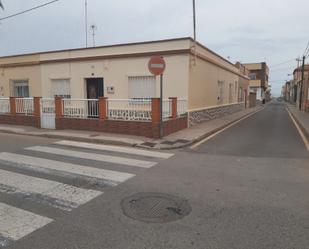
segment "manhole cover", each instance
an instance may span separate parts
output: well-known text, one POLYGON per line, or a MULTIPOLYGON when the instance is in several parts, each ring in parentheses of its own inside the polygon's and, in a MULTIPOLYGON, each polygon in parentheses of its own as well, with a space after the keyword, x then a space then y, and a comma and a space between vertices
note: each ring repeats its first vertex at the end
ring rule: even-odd
POLYGON ((186 216, 191 212, 191 208, 186 200, 181 199, 177 197, 164 194, 156 193, 139 193, 124 199, 121 204, 124 214, 129 217, 133 219, 145 222, 154 223, 165 223, 175 221, 182 218, 186 216))

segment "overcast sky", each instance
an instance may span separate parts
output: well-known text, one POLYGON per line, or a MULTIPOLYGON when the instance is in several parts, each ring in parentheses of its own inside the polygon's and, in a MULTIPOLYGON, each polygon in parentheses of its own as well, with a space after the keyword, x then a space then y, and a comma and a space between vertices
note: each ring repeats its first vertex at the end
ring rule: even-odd
MULTIPOLYGON (((271 68, 270 83, 273 89, 273 94, 278 95, 285 80, 289 79, 288 74, 292 72, 296 65, 296 58, 303 53, 309 38, 309 0, 260 0, 256 1, 248 0, 196 0, 197 7, 198 33, 198 40, 209 48, 234 62, 257 62, 266 61, 271 68)), ((192 0, 88 0, 89 10, 89 25, 93 24, 97 25, 96 38, 96 45, 102 45, 192 36, 192 0)), ((81 47, 85 46, 84 19, 84 0, 60 0, 60 1, 38 10, 13 18, 5 20, 0 23, 0 56, 29 52, 81 47)), ((49 1, 50 0, 1 0, 5 7, 5 11, 0 10, 0 18, 49 1)), ((89 30, 89 40, 93 39, 89 30)))

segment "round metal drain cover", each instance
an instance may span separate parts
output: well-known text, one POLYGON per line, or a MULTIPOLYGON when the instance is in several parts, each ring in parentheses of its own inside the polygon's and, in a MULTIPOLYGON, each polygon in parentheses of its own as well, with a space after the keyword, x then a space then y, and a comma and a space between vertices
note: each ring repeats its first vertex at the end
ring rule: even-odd
POLYGON ((154 223, 165 223, 175 221, 181 219, 186 216, 191 212, 191 208, 186 200, 181 199, 177 197, 159 193, 139 193, 124 199, 121 204, 124 214, 129 217, 133 219, 145 222, 154 223))

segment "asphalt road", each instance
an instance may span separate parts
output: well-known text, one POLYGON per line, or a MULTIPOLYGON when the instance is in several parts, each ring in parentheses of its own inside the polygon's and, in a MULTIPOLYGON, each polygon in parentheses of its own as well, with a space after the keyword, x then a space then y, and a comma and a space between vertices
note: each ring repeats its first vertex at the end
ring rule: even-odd
MULTIPOLYGON (((4 234, 0 234, 0 243, 7 244, 4 248, 26 249, 104 249, 189 249, 309 249, 309 154, 283 105, 279 103, 268 104, 264 110, 225 131, 203 144, 195 150, 186 149, 172 152, 175 156, 168 158, 155 158, 148 155, 122 153, 121 149, 105 152, 91 148, 78 148, 66 145, 54 144, 55 140, 9 135, 1 135, 0 151, 16 155, 9 158, 10 162, 1 161, 9 156, 0 153, 0 169, 33 178, 27 184, 23 184, 24 192, 13 189, 5 192, 0 178, 0 215, 1 204, 27 211, 51 220, 32 218, 34 222, 29 222, 27 213, 15 222, 21 222, 22 231, 30 231, 20 239, 5 239, 4 234), (169 223, 146 223, 131 219, 123 214, 120 203, 126 197, 139 192, 150 192, 165 193, 186 199, 191 206, 192 212, 183 219, 169 223), (122 173, 137 175, 115 186, 111 186, 109 182, 98 183, 82 177, 73 177, 69 174, 62 174, 63 168, 56 171, 39 171, 12 163, 21 156, 32 156, 33 162, 42 163, 41 167, 54 166, 39 160, 46 159, 99 169, 106 169, 119 172, 115 177, 122 173), (70 202, 65 202, 59 207, 54 199, 43 198, 30 192, 40 191, 41 185, 37 183, 38 188, 30 188, 37 178, 57 182, 78 188, 62 198, 68 198, 77 194, 80 189, 101 192, 97 197, 87 199, 84 204, 77 206, 69 206, 70 202), (85 153, 93 153, 116 157, 120 162, 105 162, 99 157, 86 158, 85 153), (131 160, 139 160, 141 167, 129 166, 131 160), (49 147, 43 153, 42 148, 49 147), (154 164, 142 164, 146 161, 154 164), (70 154, 64 155, 64 150, 70 154)), ((0 224, 0 231, 8 231, 16 235, 16 228, 11 223, 20 213, 15 212, 11 219, 7 219, 0 224)), ((90 195, 82 195, 73 200, 77 203, 90 195)), ((54 194, 55 190, 43 192, 43 195, 54 194)), ((69 165, 59 165, 65 168, 69 165)))

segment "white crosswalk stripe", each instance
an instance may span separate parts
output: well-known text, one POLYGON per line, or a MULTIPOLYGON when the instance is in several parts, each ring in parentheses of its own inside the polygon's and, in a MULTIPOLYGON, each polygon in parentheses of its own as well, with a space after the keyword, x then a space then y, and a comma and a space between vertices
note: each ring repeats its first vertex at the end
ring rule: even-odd
MULTIPOLYGON (((39 205, 40 211, 45 206, 66 211, 71 211, 103 194, 102 189, 115 186, 128 180, 135 176, 132 172, 148 169, 156 165, 158 160, 171 158, 174 154, 143 150, 132 148, 75 142, 65 140, 54 143, 53 146, 36 146, 25 148, 23 153, 18 153, 0 152, 0 193, 5 203, 0 202, 0 248, 5 247, 52 222, 57 217, 51 216, 53 219, 32 213, 32 205, 39 205), (6 203, 8 197, 12 200, 18 199, 20 201, 27 200, 27 211, 19 208, 10 202, 6 203), (82 159, 84 163, 76 163, 66 161, 71 160, 82 159), (110 167, 116 167, 118 170, 111 170, 110 167), (120 166, 125 172, 118 171, 120 166), (47 159, 48 156, 56 159, 47 159), (151 158, 145 161, 144 158, 151 158), (94 153, 88 150, 94 150, 94 153), (26 151, 28 155, 24 155, 26 151), (52 180, 47 178, 52 177, 52 180), (58 158, 62 156, 65 158, 58 158)), ((43 211, 43 215, 47 210, 43 211)))
POLYGON ((111 181, 116 183, 120 183, 125 181, 135 176, 134 174, 120 172, 90 167, 84 166, 52 160, 35 157, 3 152, 4 153, 0 153, 0 160, 6 161, 14 164, 9 164, 9 166, 13 166, 13 168, 16 163, 21 168, 26 168, 29 170, 40 172, 46 172, 52 174, 56 171, 64 174, 73 174, 77 175, 81 177, 85 176, 89 178, 99 179, 104 180, 111 181))
POLYGON ((41 228, 53 221, 52 219, 45 217, 40 216, 30 212, 17 208, 1 203, 0 204, 0 246, 6 246, 7 241, 15 241, 20 239, 40 228, 41 228))
POLYGON ((32 196, 38 201, 65 210, 70 211, 74 208, 86 203, 96 197, 103 193, 99 191, 89 190, 83 189, 68 185, 57 182, 34 177, 24 175, 3 170, 0 170, 0 192, 6 193, 12 195, 32 196))
POLYGON ((105 155, 93 153, 89 153, 76 151, 61 149, 56 148, 52 147, 38 146, 35 146, 31 147, 25 149, 27 150, 41 152, 57 155, 90 160, 94 160, 98 161, 124 165, 129 166, 145 168, 150 168, 157 164, 156 162, 148 161, 133 159, 122 157, 120 157, 105 155))
POLYGON ((68 146, 80 148, 91 149, 104 151, 115 152, 123 153, 148 157, 157 158, 167 159, 173 156, 175 154, 168 153, 164 153, 152 151, 143 150, 134 148, 123 147, 119 146, 111 146, 107 145, 95 144, 81 142, 62 140, 64 141, 59 141, 54 143, 54 144, 68 146))

